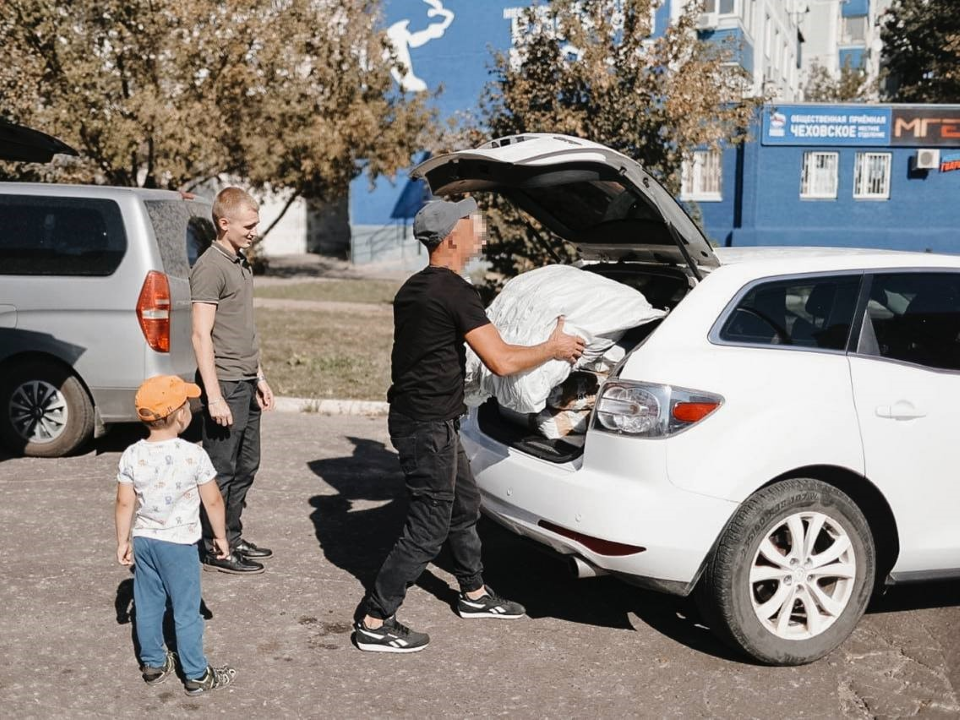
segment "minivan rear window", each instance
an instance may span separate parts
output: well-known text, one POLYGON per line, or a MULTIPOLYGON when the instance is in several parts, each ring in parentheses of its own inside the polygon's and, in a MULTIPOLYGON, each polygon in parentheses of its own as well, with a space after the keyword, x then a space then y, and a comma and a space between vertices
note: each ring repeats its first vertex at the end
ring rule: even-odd
POLYGON ((0 275, 107 276, 113 274, 126 254, 127 241, 120 209, 115 201, 105 199, 0 195, 0 275))
MULTIPOLYGON (((212 222, 205 217, 201 217, 192 212, 187 202, 176 200, 153 200, 144 202, 157 240, 164 270, 167 274, 178 277, 188 277, 191 268, 199 256, 210 244, 215 237, 212 222)), ((199 211, 205 207, 199 204, 195 209, 199 211)))

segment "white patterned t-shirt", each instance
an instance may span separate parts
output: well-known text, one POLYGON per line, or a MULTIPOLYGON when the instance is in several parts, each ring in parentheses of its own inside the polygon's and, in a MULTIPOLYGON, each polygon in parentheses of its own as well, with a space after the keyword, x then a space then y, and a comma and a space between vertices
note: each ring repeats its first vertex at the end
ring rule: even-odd
POLYGON ((194 544, 201 538, 199 511, 200 501, 198 486, 213 480, 216 474, 208 455, 201 447, 178 438, 157 442, 140 441, 129 447, 121 456, 117 481, 124 484, 132 484, 138 500, 132 535, 151 538, 179 544, 194 544))

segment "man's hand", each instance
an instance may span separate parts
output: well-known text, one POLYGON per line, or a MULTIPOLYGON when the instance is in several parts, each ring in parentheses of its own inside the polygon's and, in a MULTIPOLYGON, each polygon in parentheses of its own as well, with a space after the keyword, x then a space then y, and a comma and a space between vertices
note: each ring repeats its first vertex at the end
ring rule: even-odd
POLYGON ((550 336, 548 340, 552 353, 553 358, 557 360, 565 360, 573 365, 581 356, 585 346, 585 341, 579 336, 566 334, 563 330, 564 324, 564 317, 560 316, 557 320, 557 324, 550 336))
POLYGON ((117 557, 118 563, 124 566, 131 566, 133 563, 133 557, 132 546, 129 541, 124 541, 126 542, 119 543, 117 549, 117 557))
POLYGON ((267 411, 273 410, 275 403, 275 399, 272 390, 266 380, 260 380, 257 384, 256 393, 257 401, 261 409, 267 411))
POLYGON ((213 543, 216 553, 216 559, 226 559, 231 553, 231 549, 229 543, 226 538, 214 538, 213 543))
POLYGON ((222 397, 213 400, 208 400, 207 406, 207 410, 212 420, 218 425, 225 427, 230 427, 233 423, 232 413, 228 404, 224 398, 222 397))

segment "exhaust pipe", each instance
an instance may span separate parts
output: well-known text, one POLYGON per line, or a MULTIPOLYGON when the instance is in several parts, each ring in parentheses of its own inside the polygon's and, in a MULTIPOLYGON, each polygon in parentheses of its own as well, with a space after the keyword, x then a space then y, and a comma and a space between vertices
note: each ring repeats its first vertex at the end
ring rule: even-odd
POLYGON ((580 579, 591 578, 606 575, 606 571, 588 562, 577 556, 569 556, 568 566, 573 577, 580 579))

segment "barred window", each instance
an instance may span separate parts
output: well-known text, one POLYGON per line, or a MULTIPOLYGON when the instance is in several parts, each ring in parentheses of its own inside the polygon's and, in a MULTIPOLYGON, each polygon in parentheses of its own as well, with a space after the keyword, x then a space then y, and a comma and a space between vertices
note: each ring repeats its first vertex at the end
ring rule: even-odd
POLYGON ((854 199, 863 199, 885 200, 889 199, 891 157, 891 153, 872 153, 860 152, 856 156, 854 187, 854 199))
POLYGON ((804 152, 800 194, 801 198, 816 199, 837 199, 838 152, 804 152))
POLYGON ((682 171, 681 198, 686 200, 707 201, 718 201, 722 200, 721 187, 721 152, 717 150, 700 150, 692 153, 690 157, 683 162, 682 171))

